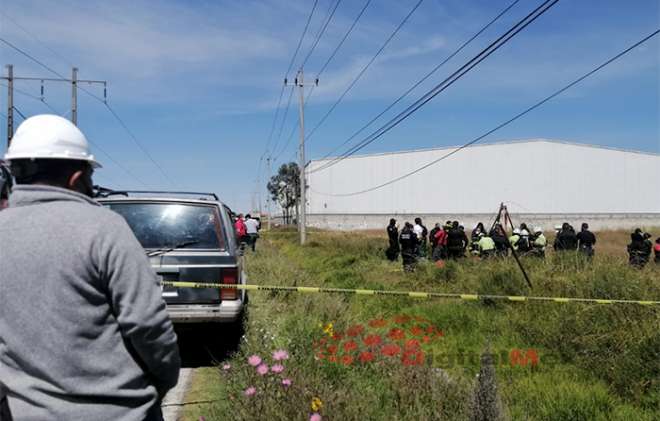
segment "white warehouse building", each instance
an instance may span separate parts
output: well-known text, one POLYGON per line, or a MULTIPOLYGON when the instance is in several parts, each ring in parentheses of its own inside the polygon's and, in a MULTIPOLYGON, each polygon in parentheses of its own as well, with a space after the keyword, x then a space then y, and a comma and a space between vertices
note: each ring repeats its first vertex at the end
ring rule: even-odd
POLYGON ((400 224, 417 216, 422 217, 429 228, 436 222, 458 219, 469 229, 478 221, 492 222, 500 204, 505 203, 515 223, 523 221, 548 229, 565 221, 578 226, 583 221, 589 222, 592 229, 647 227, 660 227, 660 155, 656 154, 542 139, 502 142, 472 146, 455 151, 459 148, 439 148, 348 157, 322 170, 332 159, 310 161, 308 168, 308 195, 307 200, 308 226, 335 229, 382 229, 393 216, 400 224), (415 174, 377 189, 372 189, 417 169, 454 151, 455 153, 415 174))

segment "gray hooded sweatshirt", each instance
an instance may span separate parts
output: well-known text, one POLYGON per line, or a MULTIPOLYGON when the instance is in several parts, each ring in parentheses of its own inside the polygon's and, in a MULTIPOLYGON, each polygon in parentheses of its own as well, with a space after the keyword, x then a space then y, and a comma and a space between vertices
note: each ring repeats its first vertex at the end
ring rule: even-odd
POLYGON ((180 361, 175 335, 156 278, 143 249, 122 217, 81 194, 55 187, 22 185, 15 188, 10 198, 10 207, 0 212, 0 383, 4 383, 8 391, 9 407, 16 421, 68 420, 144 420, 158 404, 158 398, 177 383, 180 361))

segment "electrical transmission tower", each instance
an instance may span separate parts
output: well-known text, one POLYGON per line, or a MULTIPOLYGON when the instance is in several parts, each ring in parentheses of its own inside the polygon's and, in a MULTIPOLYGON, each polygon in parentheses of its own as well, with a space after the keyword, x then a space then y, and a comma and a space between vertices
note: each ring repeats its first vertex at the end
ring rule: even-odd
POLYGON ((41 83, 41 101, 44 102, 44 82, 63 82, 70 83, 72 87, 71 102, 71 120, 74 125, 77 125, 78 109, 78 105, 77 96, 79 83, 95 84, 99 84, 103 85, 103 102, 105 103, 107 99, 107 81, 101 80, 82 80, 77 78, 78 68, 72 67, 72 74, 70 79, 63 78, 33 77, 18 77, 14 76, 13 65, 9 64, 5 66, 7 70, 6 76, 0 78, 7 81, 7 92, 8 96, 7 105, 7 148, 11 143, 14 132, 14 81, 35 81, 41 83))

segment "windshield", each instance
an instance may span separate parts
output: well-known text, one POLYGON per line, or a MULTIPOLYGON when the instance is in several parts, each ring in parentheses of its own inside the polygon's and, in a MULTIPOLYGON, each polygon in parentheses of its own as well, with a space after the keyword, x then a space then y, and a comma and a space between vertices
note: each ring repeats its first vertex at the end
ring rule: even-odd
POLYGON ((211 206, 182 204, 150 203, 108 203, 106 206, 123 216, 139 241, 145 249, 163 249, 180 247, 185 244, 185 249, 225 249, 220 221, 217 209, 211 206))

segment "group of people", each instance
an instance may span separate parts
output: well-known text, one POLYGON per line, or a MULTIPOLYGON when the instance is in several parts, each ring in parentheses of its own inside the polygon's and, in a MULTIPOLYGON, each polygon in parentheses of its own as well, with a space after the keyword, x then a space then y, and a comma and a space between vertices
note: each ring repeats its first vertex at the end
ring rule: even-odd
POLYGON ((234 227, 241 254, 243 253, 246 247, 250 247, 254 253, 256 250, 256 243, 259 237, 259 232, 261 228, 261 223, 260 218, 251 216, 250 214, 243 216, 243 214, 237 214, 234 224, 234 227))
POLYGON ((645 266, 650 260, 652 253, 654 253, 654 261, 656 264, 660 264, 660 237, 656 238, 654 245, 651 240, 652 235, 637 228, 631 235, 631 242, 627 247, 629 255, 629 261, 630 265, 641 268, 645 266))
MULTIPOLYGON (((437 223, 429 232, 420 218, 415 218, 414 224, 406 222, 399 233, 396 220, 392 218, 387 228, 389 246, 386 251, 386 257, 391 261, 397 260, 400 253, 405 271, 413 271, 418 259, 430 257, 433 261, 462 258, 469 254, 485 259, 493 257, 504 257, 511 253, 520 256, 532 256, 544 259, 548 242, 541 227, 529 228, 524 222, 508 236, 502 224, 496 222, 489 231, 480 221, 474 228, 469 239, 463 226, 457 221, 448 221, 443 225, 437 223)), ((579 233, 567 222, 555 227, 556 235, 552 246, 556 252, 577 251, 590 260, 595 255, 596 235, 590 231, 588 223, 582 223, 579 233)), ((651 243, 651 235, 638 229, 631 235, 632 241, 628 248, 631 266, 642 267, 650 260, 652 249, 655 249, 655 261, 660 264, 660 238, 656 240, 655 248, 651 243)))

